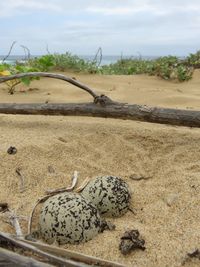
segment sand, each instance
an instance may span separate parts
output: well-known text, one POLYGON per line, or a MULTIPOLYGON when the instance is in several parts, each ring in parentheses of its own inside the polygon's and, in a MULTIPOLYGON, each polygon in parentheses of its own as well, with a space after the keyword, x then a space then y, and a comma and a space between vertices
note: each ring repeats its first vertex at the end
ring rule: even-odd
MULTIPOLYGON (((132 204, 135 214, 129 212, 121 218, 109 219, 117 226, 115 231, 106 231, 87 243, 76 245, 68 245, 64 247, 80 252, 118 262, 128 266, 171 266, 181 266, 188 252, 200 247, 200 129, 195 128, 179 127, 123 120, 83 117, 37 116, 6 115, 0 114, 0 202, 8 202, 10 207, 21 216, 20 222, 25 233, 27 226, 26 218, 29 214, 36 200, 43 195, 46 189, 53 189, 69 185, 71 181, 71 176, 76 169, 79 173, 79 185, 87 177, 110 174, 120 176, 127 182, 132 193, 132 204), (146 251, 136 250, 126 256, 122 255, 118 249, 120 238, 125 230, 138 229, 141 235, 145 239, 146 251), (15 168, 20 168, 25 180, 25 191, 20 194, 20 180, 15 168), (131 180, 130 175, 151 176, 146 180, 131 180), (8 155, 7 150, 10 146, 14 146, 18 149, 16 155, 8 155), (55 172, 49 172, 49 166, 55 170, 55 172)), ((181 108, 200 109, 200 93, 199 88, 200 72, 196 71, 193 79, 185 83, 174 83, 143 75, 133 76, 107 76, 75 74, 69 73, 68 76, 74 76, 82 82, 93 88, 99 93, 104 93, 118 101, 156 106, 181 108)), ((61 81, 45 79, 35 82, 30 86, 34 89, 22 93, 20 87, 15 95, 8 95, 4 84, 0 86, 0 102, 55 102, 80 102, 91 101, 91 97, 86 93, 61 81)), ((0 221, 0 231, 14 232, 1 214, 0 221)), ((189 259, 184 266, 199 266, 199 259, 189 259)))

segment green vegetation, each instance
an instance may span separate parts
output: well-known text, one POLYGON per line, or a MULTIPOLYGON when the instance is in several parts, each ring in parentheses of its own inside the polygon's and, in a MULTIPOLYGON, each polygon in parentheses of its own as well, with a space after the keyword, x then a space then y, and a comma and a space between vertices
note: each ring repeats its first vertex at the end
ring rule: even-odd
MULTIPOLYGON (((195 68, 200 68, 200 51, 194 54, 191 54, 184 59, 180 59, 174 56, 168 56, 150 60, 139 58, 120 59, 116 63, 108 65, 100 66, 99 61, 97 64, 97 60, 90 61, 84 60, 75 55, 69 53, 63 54, 50 54, 28 60, 24 63, 17 62, 13 65, 6 64, 4 63, 0 64, 0 75, 10 75, 19 73, 32 72, 61 71, 70 71, 77 72, 107 74, 111 75, 115 74, 119 75, 124 74, 124 75, 143 74, 154 75, 166 80, 172 80, 181 82, 191 80, 193 72, 195 68)), ((14 93, 16 85, 20 83, 27 85, 29 85, 31 81, 38 78, 20 78, 22 79, 17 79, 7 82, 9 93, 12 94, 14 93)))
POLYGON ((99 71, 95 62, 94 63, 89 61, 84 60, 75 55, 69 54, 71 53, 67 53, 65 54, 53 54, 45 55, 41 57, 29 60, 27 64, 34 68, 36 68, 40 70, 41 71, 50 71, 48 70, 57 71, 65 71, 69 70, 77 72, 96 73, 99 71))
POLYGON ((195 68, 200 68, 200 50, 198 51, 194 54, 191 54, 186 58, 185 63, 189 65, 190 66, 194 67, 195 68))
POLYGON ((100 70, 101 73, 106 74, 123 74, 127 75, 136 74, 145 74, 158 76, 166 80, 171 80, 186 81, 192 78, 193 71, 193 67, 188 64, 187 65, 185 61, 178 59, 177 57, 171 56, 167 56, 169 57, 161 57, 157 59, 153 60, 133 59, 122 59, 115 63, 116 64, 111 64, 107 66, 102 66, 100 70))
MULTIPOLYGON (((13 65, 2 63, 4 64, 0 64, 0 76, 5 76, 12 75, 20 73, 24 73, 38 71, 40 70, 36 68, 34 68, 28 65, 18 64, 13 65)), ((29 86, 32 80, 38 80, 39 78, 40 77, 35 77, 31 78, 27 77, 23 77, 25 78, 16 79, 9 81, 6 82, 6 86, 7 84, 9 94, 14 94, 17 85, 21 83, 22 83, 27 86, 29 86)))

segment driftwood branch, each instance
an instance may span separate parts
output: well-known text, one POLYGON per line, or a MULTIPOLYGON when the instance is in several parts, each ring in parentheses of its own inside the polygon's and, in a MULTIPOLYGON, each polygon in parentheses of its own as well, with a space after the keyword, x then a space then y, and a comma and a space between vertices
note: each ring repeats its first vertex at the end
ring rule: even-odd
POLYGON ((0 266, 4 267, 7 266, 18 266, 25 267, 29 266, 36 267, 52 267, 52 265, 46 264, 26 256, 20 255, 15 252, 10 251, 6 249, 0 247, 0 266))
MULTIPOLYGON (((14 237, 9 234, 0 232, 0 255, 1 259, 1 255, 5 255, 5 261, 10 259, 4 254, 1 254, 3 252, 2 248, 18 251, 22 254, 28 252, 32 254, 29 258, 35 257, 41 261, 45 261, 48 264, 52 264, 55 266, 62 266, 77 267, 88 266, 120 267, 124 267, 126 266, 113 262, 104 260, 79 253, 64 249, 61 249, 54 246, 51 246, 37 242, 33 242, 22 239, 18 239, 14 237)), ((29 265, 31 266, 36 266, 38 265, 29 265)), ((2 266, 7 266, 6 264, 2 266)), ((15 265, 10 265, 13 266, 15 265)))
POLYGON ((64 75, 60 74, 51 73, 41 72, 30 72, 28 73, 22 73, 8 76, 0 77, 0 83, 2 83, 11 80, 18 79, 26 77, 46 77, 50 78, 59 79, 65 81, 86 91, 87 92, 95 98, 99 96, 91 89, 87 86, 79 82, 78 81, 64 75))
POLYGON ((46 244, 39 242, 34 242, 26 240, 24 240, 25 243, 30 244, 31 244, 39 249, 43 250, 42 251, 50 253, 58 257, 62 257, 66 258, 89 265, 90 266, 112 267, 125 267, 124 265, 111 261, 105 260, 95 257, 87 255, 67 249, 62 249, 62 248, 51 245, 46 244))
POLYGON ((77 267, 81 267, 84 266, 80 263, 73 261, 69 259, 65 259, 61 257, 58 257, 54 255, 47 252, 41 250, 34 246, 34 245, 23 242, 23 240, 16 239, 12 237, 8 234, 2 233, 0 231, 0 247, 2 247, 2 243, 4 248, 7 247, 11 246, 11 248, 19 249, 19 248, 23 251, 27 252, 31 252, 35 255, 38 256, 50 264, 55 264, 55 266, 62 266, 77 267))
POLYGON ((165 108, 150 107, 139 105, 129 105, 125 104, 105 105, 103 106, 92 103, 71 103, 67 104, 63 103, 57 104, 53 104, 49 103, 45 104, 0 104, 0 113, 9 114, 17 114, 52 115, 65 115, 72 116, 76 115, 81 116, 88 116, 108 118, 113 118, 134 120, 141 121, 173 125, 195 127, 200 127, 200 111, 184 110, 165 108))
POLYGON ((150 107, 143 105, 129 105, 125 103, 121 103, 114 101, 108 97, 104 95, 97 95, 92 89, 85 85, 73 79, 61 74, 48 73, 42 72, 32 72, 30 73, 23 73, 4 77, 0 77, 0 83, 5 82, 10 80, 19 79, 25 77, 46 77, 58 79, 63 80, 72 84, 88 92, 94 99, 94 103, 85 103, 77 104, 79 103, 61 104, 51 104, 47 103, 43 104, 0 104, 0 113, 13 114, 29 114, 52 115, 70 115, 89 116, 111 118, 127 119, 134 120, 157 123, 185 126, 196 127, 200 127, 200 111, 184 110, 165 108, 150 107))

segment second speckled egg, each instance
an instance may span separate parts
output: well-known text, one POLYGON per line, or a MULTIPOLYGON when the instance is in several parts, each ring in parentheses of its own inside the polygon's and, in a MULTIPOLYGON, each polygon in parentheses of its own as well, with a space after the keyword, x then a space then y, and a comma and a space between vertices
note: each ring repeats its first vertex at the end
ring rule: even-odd
POLYGON ((111 216, 115 217, 120 216, 124 214, 128 211, 130 203, 131 196, 130 193, 127 183, 120 178, 115 176, 100 176, 102 177, 97 177, 89 182, 82 192, 82 196, 83 196, 94 204, 100 213, 106 216, 111 216))

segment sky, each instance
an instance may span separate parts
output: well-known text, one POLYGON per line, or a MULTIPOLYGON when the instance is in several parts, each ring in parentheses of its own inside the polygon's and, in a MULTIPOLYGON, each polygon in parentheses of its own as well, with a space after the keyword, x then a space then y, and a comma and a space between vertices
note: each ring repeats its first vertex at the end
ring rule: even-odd
POLYGON ((0 0, 0 55, 7 54, 9 48, 13 41, 17 42, 13 49, 12 54, 15 55, 24 54, 21 45, 28 47, 33 55, 47 54, 47 45, 50 53, 62 53, 69 52, 73 54, 84 55, 93 55, 100 46, 103 51, 103 55, 145 55, 153 56, 172 55, 183 56, 200 50, 200 0, 0 0))

